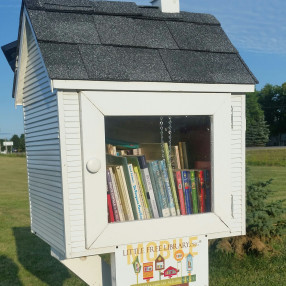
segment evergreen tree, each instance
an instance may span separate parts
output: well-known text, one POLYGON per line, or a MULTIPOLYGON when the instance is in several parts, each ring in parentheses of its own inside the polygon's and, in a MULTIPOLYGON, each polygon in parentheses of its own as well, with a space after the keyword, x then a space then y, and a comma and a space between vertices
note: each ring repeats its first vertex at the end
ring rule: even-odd
POLYGON ((15 134, 15 135, 12 136, 10 140, 11 141, 13 142, 13 149, 17 149, 18 150, 20 146, 20 140, 19 136, 15 134))
POLYGON ((246 145, 249 146, 265 146, 265 145, 269 140, 269 130, 265 120, 264 119, 264 113, 260 106, 258 102, 258 94, 259 93, 255 92, 246 95, 246 145))
POLYGON ((20 137, 19 151, 24 152, 25 152, 25 138, 24 134, 21 134, 20 137))
POLYGON ((270 128, 270 134, 275 136, 286 132, 286 83, 284 83, 280 86, 274 86, 270 84, 265 85, 263 89, 258 93, 259 98, 259 102, 261 105, 265 115, 265 119, 270 128))

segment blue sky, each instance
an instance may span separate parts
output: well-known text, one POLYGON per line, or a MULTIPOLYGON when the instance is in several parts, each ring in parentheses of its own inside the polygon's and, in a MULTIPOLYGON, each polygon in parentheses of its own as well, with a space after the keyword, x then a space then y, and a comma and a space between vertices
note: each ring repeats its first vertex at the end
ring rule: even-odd
MULTIPOLYGON (((249 67, 260 82, 256 89, 260 89, 267 83, 280 85, 286 81, 286 18, 284 14, 286 9, 286 0, 190 0, 181 0, 181 10, 193 12, 211 13, 216 16, 221 23, 223 28, 249 67)), ((11 96, 12 92, 13 74, 4 57, 1 50, 0 55, 0 80, 1 92, 0 96, 1 100, 0 107, 0 138, 9 138, 14 134, 19 134, 23 133, 23 116, 21 107, 14 108, 14 101, 11 96)), ((17 36, 21 0, 0 0, 0 46, 4 45, 12 41, 16 40, 17 36)), ((141 5, 148 5, 150 0, 139 0, 134 2, 141 5)))

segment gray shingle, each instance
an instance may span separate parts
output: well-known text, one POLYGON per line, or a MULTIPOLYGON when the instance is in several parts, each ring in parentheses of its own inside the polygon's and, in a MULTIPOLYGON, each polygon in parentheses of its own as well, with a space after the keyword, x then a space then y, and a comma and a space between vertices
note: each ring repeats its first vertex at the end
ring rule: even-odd
POLYGON ((254 80, 251 75, 246 69, 236 54, 215 53, 173 50, 161 50, 159 51, 173 81, 176 82, 210 83, 233 84, 255 84, 254 80))
POLYGON ((182 17, 183 21, 194 23, 206 24, 219 25, 220 25, 219 21, 212 15, 208 14, 199 13, 181 12, 180 13, 182 17))
POLYGON ((220 26, 210 25, 200 25, 192 23, 174 22, 168 21, 167 23, 173 36, 177 43, 180 49, 184 49, 200 51, 227 52, 237 52, 220 26))
POLYGON ((86 71, 78 49, 76 45, 63 44, 43 43, 39 43, 40 48, 48 71, 48 73, 51 79, 68 79, 72 80, 89 79, 86 71))
POLYGON ((253 84, 257 81, 242 60, 224 32, 216 18, 211 15, 203 14, 182 12, 177 14, 162 13, 159 9, 139 7, 134 3, 121 2, 78 0, 25 0, 26 6, 50 76, 54 79, 80 79, 93 80, 177 82, 253 84))
POLYGON ((32 10, 28 12, 31 19, 33 27, 39 40, 46 41, 73 43, 100 44, 99 38, 94 24, 93 15, 87 15, 71 13, 67 13, 49 12, 32 10))
POLYGON ((162 13, 159 9, 158 7, 154 7, 150 6, 152 7, 141 7, 140 10, 142 14, 142 16, 148 18, 152 19, 169 20, 183 20, 181 13, 162 13))
POLYGON ((90 80, 107 80, 130 81, 169 81, 171 80, 162 60, 157 50, 133 48, 109 47, 105 46, 83 45, 80 48, 81 55, 90 80))
POLYGON ((48 9, 46 10, 59 11, 78 12, 88 12, 92 13, 93 9, 92 2, 88 0, 40 0, 43 1, 43 8, 48 9))
POLYGON ((95 13, 98 14, 118 15, 141 15, 141 12, 138 6, 133 2, 118 2, 104 1, 102 2, 98 1, 94 1, 93 4, 95 13))
POLYGON ((101 40, 102 44, 112 45, 135 46, 139 47, 160 48, 165 48, 174 49, 178 48, 178 47, 171 34, 165 22, 163 21, 154 21, 129 18, 125 17, 111 16, 94 16, 95 24, 101 40))

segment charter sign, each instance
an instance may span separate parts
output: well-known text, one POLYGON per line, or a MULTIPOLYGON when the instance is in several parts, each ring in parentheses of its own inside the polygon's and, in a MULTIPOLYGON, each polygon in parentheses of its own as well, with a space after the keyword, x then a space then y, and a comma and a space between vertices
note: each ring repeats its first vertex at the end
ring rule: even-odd
POLYGON ((201 237, 192 237, 169 240, 155 241, 146 243, 132 244, 118 247, 116 251, 116 284, 127 286, 163 286, 167 285, 174 286, 208 286, 208 240, 203 236, 201 237))

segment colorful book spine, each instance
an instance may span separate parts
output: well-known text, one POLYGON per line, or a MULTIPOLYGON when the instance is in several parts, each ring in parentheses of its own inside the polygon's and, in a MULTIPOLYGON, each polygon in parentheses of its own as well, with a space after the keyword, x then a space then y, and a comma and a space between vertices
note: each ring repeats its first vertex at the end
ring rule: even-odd
POLYGON ((147 199, 147 195, 145 189, 143 185, 143 180, 142 182, 141 177, 139 173, 140 171, 137 166, 133 166, 134 172, 136 175, 137 181, 140 191, 141 196, 143 203, 143 204, 145 211, 146 219, 148 219, 152 217, 149 209, 149 205, 147 199))
POLYGON ((118 210, 115 195, 113 186, 111 176, 110 171, 108 168, 106 173, 107 175, 107 184, 108 190, 110 194, 112 205, 115 221, 120 221, 119 213, 118 210))
POLYGON ((117 204, 118 211, 120 219, 121 222, 126 220, 125 219, 122 203, 121 200, 117 183, 114 172, 113 171, 112 167, 109 167, 110 172, 112 181, 112 183, 114 190, 115 197, 117 204))
POLYGON ((124 200, 126 207, 128 217, 129 221, 135 220, 134 219, 134 217, 131 204, 129 195, 127 185, 124 174, 124 171, 122 166, 119 166, 119 173, 121 174, 122 182, 122 187, 124 200))
POLYGON ((172 164, 173 169, 181 169, 180 157, 179 152, 179 147, 177 146, 172 146, 172 156, 173 160, 172 158, 173 166, 172 164))
POLYGON ((154 192, 148 167, 144 154, 143 156, 139 156, 138 159, 142 175, 143 181, 144 185, 145 183, 145 187, 148 197, 149 195, 149 202, 151 206, 154 219, 159 217, 158 209, 157 206, 154 192))
POLYGON ((211 212, 211 194, 210 177, 210 171, 208 170, 204 170, 204 178, 205 184, 206 200, 206 212, 211 212))
POLYGON ((194 170, 190 170, 190 178, 191 194, 193 210, 193 213, 198 213, 198 197, 196 185, 195 171, 194 170))
POLYGON ((180 215, 180 209, 178 200, 176 190, 174 178, 172 168, 170 159, 169 148, 167 143, 164 143, 164 148, 165 160, 168 176, 171 189, 173 199, 177 215, 180 215))
POLYGON ((182 173, 183 188, 184 188, 185 199, 186 213, 188 214, 192 214, 192 206, 190 198, 190 193, 191 191, 189 181, 189 171, 183 170, 182 173))
POLYGON ((110 222, 114 222, 115 221, 114 214, 113 212, 111 199, 110 192, 107 192, 107 196, 108 210, 109 218, 110 222))
POLYGON ((156 180, 153 172, 152 167, 150 163, 147 163, 149 172, 152 185, 154 191, 154 195, 156 200, 157 210, 158 208, 159 217, 163 217, 162 210, 162 208, 160 194, 159 190, 157 188, 156 180))
POLYGON ((153 171, 155 180, 157 185, 157 189, 159 190, 160 196, 161 201, 160 201, 162 208, 162 213, 163 217, 167 217, 171 216, 168 202, 168 198, 166 193, 165 186, 164 182, 162 178, 158 163, 158 161, 154 161, 150 163, 153 171))
POLYGON ((182 215, 186 215, 185 199, 184 196, 183 184, 182 180, 181 171, 176 171, 175 174, 177 186, 178 193, 179 197, 181 212, 182 215))
POLYGON ((180 142, 178 143, 179 153, 180 161, 181 169, 185 169, 184 160, 183 151, 182 142, 180 142))
POLYGON ((170 185, 168 174, 166 166, 165 160, 161 160, 159 161, 158 162, 159 166, 165 186, 167 195, 168 196, 169 208, 172 216, 176 216, 177 215, 175 206, 173 198, 172 191, 170 185))
POLYGON ((143 220, 144 218, 143 207, 142 202, 140 196, 140 192, 138 186, 136 182, 136 178, 134 172, 132 164, 128 164, 128 170, 131 184, 133 193, 134 200, 136 208, 137 214, 139 220, 143 220))
POLYGON ((181 142, 182 144, 182 152, 184 164, 184 168, 187 169, 191 168, 190 167, 187 148, 187 143, 185 142, 181 142))
POLYGON ((205 213, 206 212, 205 203, 205 187, 204 178, 204 174, 203 170, 200 170, 198 173, 199 177, 199 181, 200 195, 200 208, 202 213, 205 213))

